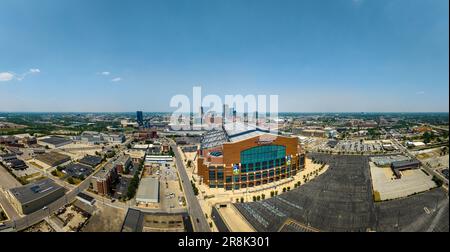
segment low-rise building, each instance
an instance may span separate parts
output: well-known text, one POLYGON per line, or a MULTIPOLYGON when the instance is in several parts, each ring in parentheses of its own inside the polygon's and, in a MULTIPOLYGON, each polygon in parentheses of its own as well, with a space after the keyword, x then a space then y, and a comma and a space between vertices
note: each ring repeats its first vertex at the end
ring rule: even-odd
POLYGON ((108 163, 93 176, 92 175, 91 182, 91 188, 100 195, 110 195, 112 192, 113 184, 116 180, 118 177, 118 175, 114 165, 112 163, 108 163))
POLYGON ((394 173, 397 178, 401 178, 401 174, 400 172, 405 170, 412 169, 418 169, 420 166, 420 161, 416 160, 403 160, 405 161, 400 161, 392 162, 391 167, 394 173))
POLYGON ((164 155, 147 155, 145 158, 145 163, 148 164, 163 164, 168 162, 172 162, 173 161, 173 157, 172 156, 164 155))
POLYGON ((10 160, 17 159, 17 155, 15 154, 10 153, 6 154, 0 154, 0 162, 5 162, 10 160))
POLYGON ((13 136, 0 136, 0 144, 8 146, 14 146, 18 144, 19 139, 17 137, 13 136))
POLYGON ((28 167, 24 161, 19 159, 13 159, 5 162, 6 166, 11 169, 18 170, 24 170, 28 168, 28 167))
POLYGON ((407 142, 406 143, 407 147, 422 147, 427 145, 425 143, 416 141, 416 142, 409 141, 407 142))
POLYGON ((78 200, 86 204, 93 206, 95 202, 95 199, 92 197, 84 193, 80 192, 76 197, 78 200))
POLYGON ((136 164, 141 163, 144 159, 146 154, 145 151, 131 150, 132 151, 128 151, 127 154, 130 155, 131 161, 136 164))
POLYGON ((123 143, 125 140, 125 135, 121 133, 115 134, 110 134, 102 133, 94 131, 85 131, 78 136, 73 136, 72 139, 76 141, 80 141, 84 143, 92 144, 113 143, 123 143))
POLYGON ((72 140, 63 137, 55 136, 49 136, 37 140, 37 142, 39 145, 46 146, 53 149, 61 147, 68 144, 72 143, 72 140))
POLYGON ((90 166, 78 163, 68 164, 64 169, 63 172, 71 177, 79 179, 84 179, 92 173, 93 171, 92 167, 90 166))
POLYGON ((146 177, 141 179, 136 196, 136 202, 142 204, 158 203, 159 201, 159 182, 158 178, 150 177, 146 177))
POLYGON ((66 155, 56 152, 52 151, 54 152, 50 152, 42 154, 37 155, 35 159, 51 167, 57 166, 62 164, 71 160, 70 156, 66 155))
POLYGON ((64 188, 60 186, 50 179, 45 179, 27 185, 10 189, 7 192, 7 196, 13 206, 22 214, 29 214, 43 208, 58 199, 64 196, 65 192, 64 188))
POLYGON ((310 129, 306 129, 301 131, 300 135, 310 137, 318 137, 325 138, 326 136, 326 132, 323 130, 310 129))
POLYGON ((37 144, 37 140, 36 137, 32 136, 25 136, 21 138, 20 137, 19 143, 30 146, 31 145, 37 144))
POLYGON ((86 155, 80 161, 79 159, 79 163, 81 163, 92 167, 93 168, 97 167, 97 165, 98 165, 102 162, 102 158, 98 156, 86 155))

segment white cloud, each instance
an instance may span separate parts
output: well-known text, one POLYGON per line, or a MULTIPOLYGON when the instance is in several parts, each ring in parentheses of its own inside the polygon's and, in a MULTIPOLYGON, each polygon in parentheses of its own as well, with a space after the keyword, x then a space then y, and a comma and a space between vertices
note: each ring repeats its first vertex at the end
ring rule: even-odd
POLYGON ((422 95, 426 93, 423 91, 419 91, 415 93, 418 95, 422 95))
POLYGON ((1 72, 0 75, 0 81, 10 81, 14 79, 21 81, 22 80, 28 75, 32 74, 36 74, 41 72, 40 69, 35 68, 31 68, 33 69, 30 69, 26 72, 21 74, 17 74, 12 72, 1 72))
POLYGON ((110 75, 110 72, 106 71, 99 73, 104 76, 106 76, 110 75))
POLYGON ((41 72, 40 69, 31 69, 30 68, 29 73, 40 73, 41 72))
POLYGON ((118 77, 111 79, 112 82, 118 82, 122 81, 122 78, 118 77))
POLYGON ((13 73, 7 72, 0 72, 0 81, 4 81, 3 82, 12 80, 15 76, 13 73))

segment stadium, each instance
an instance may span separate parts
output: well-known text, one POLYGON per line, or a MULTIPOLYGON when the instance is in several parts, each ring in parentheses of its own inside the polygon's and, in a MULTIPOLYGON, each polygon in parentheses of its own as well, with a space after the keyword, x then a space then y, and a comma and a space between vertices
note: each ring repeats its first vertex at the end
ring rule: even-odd
POLYGON ((198 173, 203 180, 203 182, 211 188, 223 188, 226 190, 237 190, 271 183, 276 181, 280 181, 294 176, 305 167, 305 155, 296 137, 281 136, 270 130, 244 124, 233 123, 222 125, 221 128, 210 131, 203 135, 197 161, 198 173))

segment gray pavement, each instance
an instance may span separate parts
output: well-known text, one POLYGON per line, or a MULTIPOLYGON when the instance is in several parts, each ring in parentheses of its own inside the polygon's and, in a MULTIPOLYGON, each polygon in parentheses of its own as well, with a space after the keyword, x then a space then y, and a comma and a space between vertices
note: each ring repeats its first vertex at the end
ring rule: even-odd
POLYGON ((205 216, 197 199, 192 188, 190 180, 187 174, 183 159, 176 145, 172 141, 170 145, 175 154, 177 167, 181 180, 183 188, 186 198, 188 206, 188 211, 191 217, 194 229, 194 231, 199 232, 209 232, 211 231, 205 216))

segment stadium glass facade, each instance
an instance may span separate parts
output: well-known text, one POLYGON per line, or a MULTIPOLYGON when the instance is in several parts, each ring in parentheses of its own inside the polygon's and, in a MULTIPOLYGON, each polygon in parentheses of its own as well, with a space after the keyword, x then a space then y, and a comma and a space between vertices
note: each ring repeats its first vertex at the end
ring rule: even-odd
POLYGON ((199 151, 198 166, 198 172, 204 182, 211 188, 223 188, 226 190, 238 190, 270 183, 291 177, 295 175, 304 168, 305 162, 305 156, 298 143, 298 139, 284 136, 277 136, 270 144, 266 143, 262 144, 258 141, 258 137, 246 139, 238 142, 228 142, 210 149, 206 148, 199 151))

